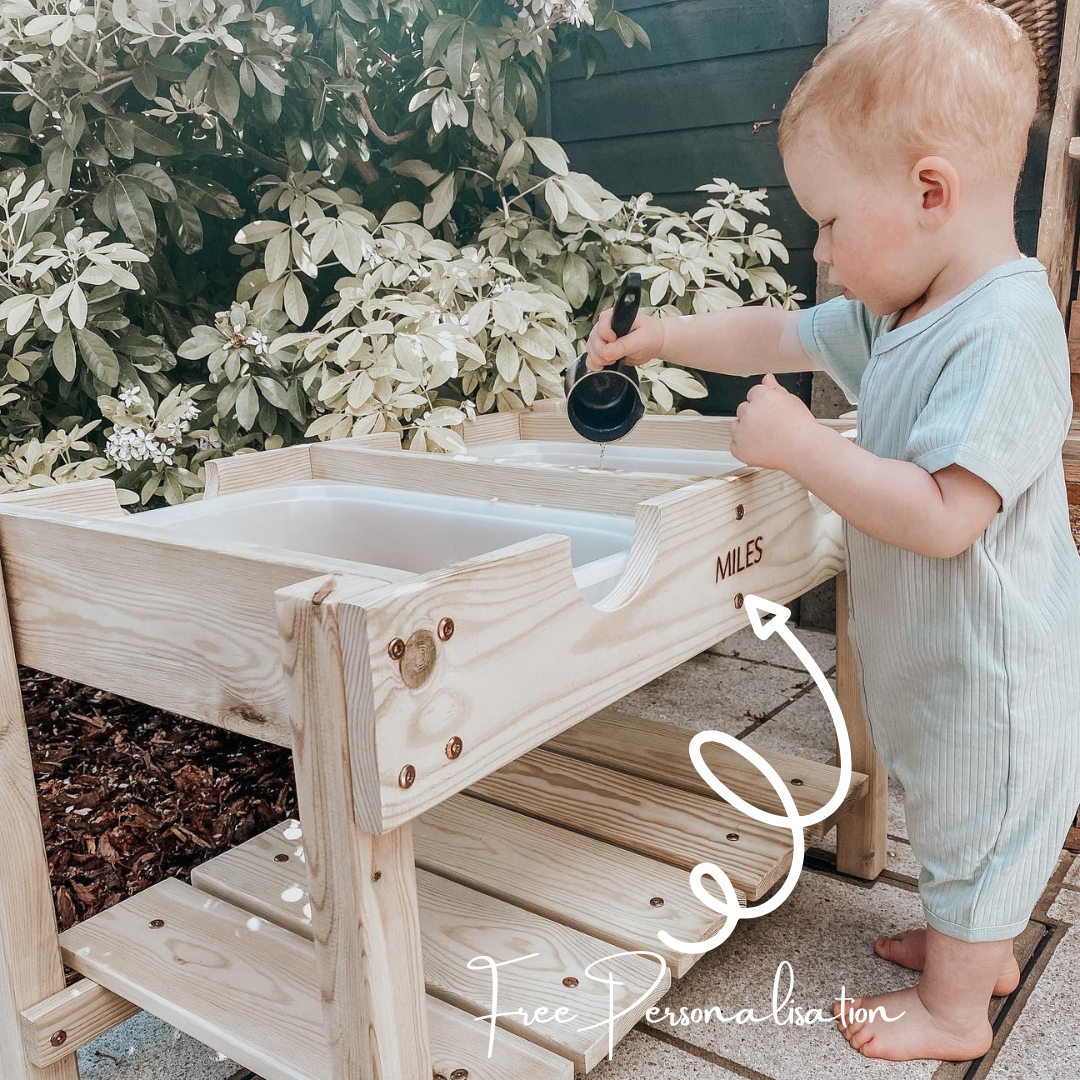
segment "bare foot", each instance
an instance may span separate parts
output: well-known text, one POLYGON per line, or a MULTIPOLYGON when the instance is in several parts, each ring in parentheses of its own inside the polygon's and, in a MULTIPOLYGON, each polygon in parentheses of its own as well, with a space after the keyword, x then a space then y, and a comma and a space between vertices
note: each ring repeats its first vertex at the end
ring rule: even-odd
MULTIPOLYGON (((989 1050, 993 1041, 993 1031, 985 1015, 968 1026, 957 1027, 936 1017, 925 1008, 916 986, 872 997, 849 999, 845 1004, 845 1016, 837 1020, 838 1029, 852 1047, 864 1056, 897 1061, 919 1059, 966 1061, 980 1057, 989 1050), (873 1014, 874 1019, 856 1019, 873 1014)), ((832 1015, 840 1017, 841 1002, 835 1001, 832 1015)))
MULTIPOLYGON (((926 942, 926 929, 922 928, 902 932, 888 937, 879 937, 874 944, 875 952, 881 957, 906 968, 922 971, 925 964, 926 942)), ((1015 990, 1020 980, 1020 971, 1014 955, 1010 955, 1005 966, 999 974, 992 992, 994 996, 1006 996, 1015 990)))

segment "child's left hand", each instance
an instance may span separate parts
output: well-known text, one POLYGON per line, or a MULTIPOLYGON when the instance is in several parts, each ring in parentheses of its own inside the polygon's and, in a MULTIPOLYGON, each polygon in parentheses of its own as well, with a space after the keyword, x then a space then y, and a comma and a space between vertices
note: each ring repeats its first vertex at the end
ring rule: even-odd
POLYGON ((751 388, 745 401, 737 409, 737 419, 731 427, 731 453, 745 464, 791 472, 803 442, 819 428, 817 422, 807 407, 799 398, 785 390, 771 373, 765 376, 761 384, 751 388))

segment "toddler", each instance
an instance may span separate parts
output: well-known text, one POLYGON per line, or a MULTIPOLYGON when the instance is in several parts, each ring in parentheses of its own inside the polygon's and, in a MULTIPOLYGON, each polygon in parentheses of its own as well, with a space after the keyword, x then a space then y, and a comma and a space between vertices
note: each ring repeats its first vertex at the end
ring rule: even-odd
POLYGON ((989 998, 1013 991, 1020 978, 1012 947, 1054 868, 1080 796, 1080 562, 1070 532, 1060 451, 1072 416, 1067 346, 1062 321, 1041 263, 1020 253, 1014 235, 1013 204, 1036 102, 1037 76, 1031 45, 1013 21, 985 0, 888 0, 822 53, 795 89, 781 121, 778 138, 792 192, 820 229, 814 255, 845 295, 798 313, 762 307, 661 319, 640 315, 626 338, 615 339, 605 312, 589 337, 589 366, 657 357, 688 366, 740 375, 825 369, 859 408, 855 443, 816 422, 804 405, 767 374, 739 408, 731 449, 740 461, 789 473, 845 518, 852 635, 873 742, 890 773, 902 784, 910 843, 923 868, 918 883, 927 926, 875 942, 878 955, 923 973, 915 987, 853 1001, 837 1028, 868 1058, 968 1060, 990 1049, 989 998), (876 1019, 855 1021, 859 1007, 876 1019))

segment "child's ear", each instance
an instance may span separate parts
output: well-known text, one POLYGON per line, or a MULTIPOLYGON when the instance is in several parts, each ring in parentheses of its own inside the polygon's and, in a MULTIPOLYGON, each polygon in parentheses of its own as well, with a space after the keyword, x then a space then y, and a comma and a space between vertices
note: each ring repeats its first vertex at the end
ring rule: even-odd
POLYGON ((912 171, 912 176, 920 201, 920 219, 929 227, 938 227, 946 222, 957 211, 960 189, 960 179, 957 170, 948 159, 941 157, 925 157, 918 161, 912 171))

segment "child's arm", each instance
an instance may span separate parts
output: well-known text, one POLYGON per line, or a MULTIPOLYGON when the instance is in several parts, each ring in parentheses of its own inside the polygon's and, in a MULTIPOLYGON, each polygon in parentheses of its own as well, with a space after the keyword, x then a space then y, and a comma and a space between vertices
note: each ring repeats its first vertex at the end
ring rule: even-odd
POLYGON ((629 334, 617 339, 611 328, 611 309, 602 312, 588 340, 588 367, 596 369, 622 359, 633 365, 656 358, 683 366, 738 376, 748 376, 767 373, 819 370, 819 366, 807 356, 799 342, 798 325, 801 312, 761 307, 746 307, 711 313, 660 318, 639 314, 629 334))
POLYGON ((1002 501, 993 486, 957 464, 930 473, 912 462, 878 457, 831 429, 818 424, 802 402, 767 377, 761 386, 752 388, 746 401, 739 407, 732 437, 732 453, 745 463, 786 471, 863 533, 890 544, 933 558, 950 558, 966 550, 988 526, 1002 501))

